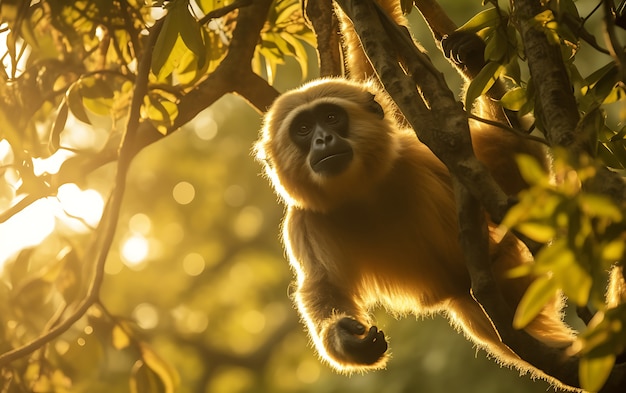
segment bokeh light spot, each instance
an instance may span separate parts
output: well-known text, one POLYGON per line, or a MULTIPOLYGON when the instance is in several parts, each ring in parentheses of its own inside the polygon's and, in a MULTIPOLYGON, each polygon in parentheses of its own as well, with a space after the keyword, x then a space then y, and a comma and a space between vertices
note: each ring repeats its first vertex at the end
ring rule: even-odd
POLYGON ((145 214, 141 213, 137 213, 130 218, 128 225, 130 231, 137 234, 146 235, 150 233, 152 225, 151 219, 145 214))
POLYGON ((197 253, 189 253, 184 257, 182 265, 183 265, 183 271, 190 276, 198 276, 204 271, 206 264, 203 256, 197 253))
POLYGON ((159 320, 158 312, 156 308, 152 305, 147 303, 140 304, 133 310, 132 315, 135 320, 140 327, 147 330, 155 328, 158 324, 159 320))
POLYGON ((149 249, 149 245, 147 239, 142 236, 138 235, 134 235, 128 239, 124 242, 121 248, 121 253, 126 265, 130 267, 136 266, 140 264, 147 257, 149 249))
POLYGON ((202 114, 193 122, 194 128, 194 132, 199 139, 206 141, 212 140, 217 134, 218 130, 218 126, 214 119, 213 119, 211 115, 206 115, 202 114))
POLYGON ((298 366, 296 372, 297 377, 301 382, 309 384, 316 382, 319 378, 321 370, 317 361, 308 359, 301 362, 298 366))
POLYGON ((248 240, 258 235, 263 223, 263 212, 258 208, 254 206, 246 206, 238 214, 233 223, 233 229, 235 234, 242 240, 248 240))
POLYGON ((173 197, 176 202, 182 205, 186 205, 192 202, 195 197, 195 189, 193 185, 188 182, 182 181, 175 185, 172 192, 173 197))

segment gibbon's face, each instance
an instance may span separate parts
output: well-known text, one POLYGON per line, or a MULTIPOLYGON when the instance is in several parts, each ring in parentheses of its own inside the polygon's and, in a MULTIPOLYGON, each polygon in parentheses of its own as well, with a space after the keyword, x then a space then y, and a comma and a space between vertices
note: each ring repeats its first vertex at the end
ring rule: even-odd
POLYGON ((340 174, 348 167, 353 158, 353 150, 348 140, 349 136, 349 118, 347 113, 341 106, 330 103, 320 103, 312 108, 299 112, 290 124, 289 135, 294 144, 301 150, 303 155, 307 155, 310 168, 314 172, 322 176, 331 176, 340 174))
POLYGON ((364 188, 369 188, 379 175, 390 167, 395 148, 391 135, 394 125, 385 117, 383 108, 387 101, 372 85, 330 78, 315 81, 281 95, 266 114, 260 138, 255 147, 258 159, 265 167, 266 173, 279 193, 288 205, 303 207, 319 211, 326 211, 339 204, 358 197, 364 188))

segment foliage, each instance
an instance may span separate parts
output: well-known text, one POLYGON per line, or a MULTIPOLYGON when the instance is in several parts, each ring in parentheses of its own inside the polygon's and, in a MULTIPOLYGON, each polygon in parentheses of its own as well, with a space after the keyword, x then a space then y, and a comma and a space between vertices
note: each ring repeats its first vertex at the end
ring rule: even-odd
MULTIPOLYGON (((276 237, 281 210, 248 154, 259 125, 258 113, 277 93, 272 85, 293 86, 316 73, 309 69, 316 39, 305 23, 297 0, 154 0, 0 1, 0 79, 0 379, 3 392, 127 391, 132 392, 216 391, 329 392, 398 392, 421 388, 426 391, 497 391, 505 384, 511 392, 544 391, 546 387, 495 368, 487 359, 476 359, 468 343, 442 327, 442 320, 397 323, 380 316, 381 325, 395 327, 395 359, 386 372, 348 378, 329 373, 311 352, 286 295, 290 275, 276 237), (112 208, 114 195, 125 196, 122 210, 112 208), (149 81, 145 95, 136 92, 143 79, 149 81), (105 239, 116 233, 111 248, 105 239), (248 103, 227 94, 236 92, 248 103)), ((624 298, 605 299, 609 268, 624 264, 624 203, 585 191, 602 165, 618 171, 626 168, 626 149, 622 107, 624 84, 622 66, 595 40, 601 21, 584 1, 554 1, 533 20, 561 50, 581 116, 577 132, 588 146, 591 158, 555 152, 556 181, 524 156, 518 159, 531 188, 521 194, 502 225, 544 244, 533 263, 510 274, 539 276, 516 311, 515 326, 522 327, 552 295, 562 290, 576 306, 590 306, 596 314, 571 351, 582 356, 580 371, 583 386, 596 391, 626 345, 624 298)), ((492 1, 460 28, 479 34, 486 42, 487 65, 465 92, 469 104, 487 91, 498 78, 508 84, 500 103, 521 116, 534 115, 534 130, 546 132, 546 115, 537 103, 537 89, 528 72, 522 37, 511 12, 492 1)), ((413 31, 419 37, 431 36, 417 22, 413 31)), ((468 4, 441 1, 451 10, 468 4)), ((401 1, 406 12, 414 2, 401 1)))

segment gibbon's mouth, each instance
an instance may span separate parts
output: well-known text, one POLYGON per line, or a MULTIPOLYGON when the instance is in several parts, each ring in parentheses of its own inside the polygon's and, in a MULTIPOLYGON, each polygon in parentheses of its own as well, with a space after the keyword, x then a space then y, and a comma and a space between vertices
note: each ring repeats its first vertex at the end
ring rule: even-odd
POLYGON ((320 158, 316 160, 313 157, 311 160, 311 166, 314 172, 324 175, 336 175, 340 173, 347 168, 353 157, 353 153, 350 149, 349 151, 340 152, 325 156, 320 158))

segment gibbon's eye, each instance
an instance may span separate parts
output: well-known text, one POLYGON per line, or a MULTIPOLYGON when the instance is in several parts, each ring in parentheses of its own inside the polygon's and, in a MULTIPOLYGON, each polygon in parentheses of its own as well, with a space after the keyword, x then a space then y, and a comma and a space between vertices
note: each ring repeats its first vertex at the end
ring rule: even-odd
POLYGON ((311 132, 312 128, 310 124, 306 123, 300 123, 296 128, 296 133, 300 136, 305 136, 309 134, 311 132))
POLYGON ((327 114, 326 118, 326 122, 329 124, 334 124, 338 122, 338 120, 337 115, 333 112, 331 112, 327 114))

